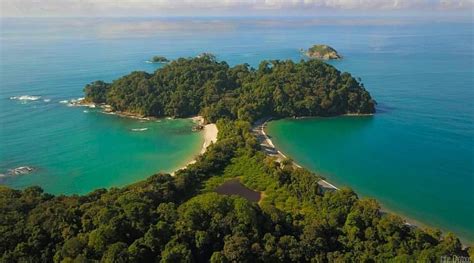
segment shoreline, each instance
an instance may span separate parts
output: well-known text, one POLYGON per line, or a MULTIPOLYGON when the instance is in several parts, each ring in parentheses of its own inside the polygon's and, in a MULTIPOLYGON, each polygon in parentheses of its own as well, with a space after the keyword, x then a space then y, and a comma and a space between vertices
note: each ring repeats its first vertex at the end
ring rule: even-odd
MULTIPOLYGON (((288 158, 286 155, 276 148, 269 136, 266 133, 264 129, 269 121, 274 119, 270 117, 257 121, 252 128, 252 130, 257 136, 263 149, 264 152, 268 155, 276 158, 278 162, 288 158), (259 140, 259 135, 261 137, 259 140)), ((418 221, 396 213, 396 214, 401 216, 405 221, 406 224, 410 226, 423 227, 430 227, 418 221)), ((326 180, 322 178, 318 183, 322 188, 329 190, 340 190, 340 189, 326 180)), ((392 210, 388 209, 381 204, 380 203, 382 213, 392 212, 392 210)), ((299 168, 304 168, 293 160, 292 161, 293 165, 299 168)), ((301 119, 313 118, 311 117, 301 117, 301 119)), ((357 115, 350 115, 353 116, 359 116, 357 115)), ((345 114, 341 116, 346 116, 345 114)), ((365 114, 361 116, 366 116, 365 114)))
MULTIPOLYGON (((289 159, 286 155, 277 149, 270 138, 264 130, 268 122, 272 120, 270 116, 269 118, 262 119, 257 121, 252 128, 252 132, 256 135, 258 141, 259 141, 263 151, 268 155, 276 158, 278 162, 280 162, 285 159, 289 159)), ((324 178, 317 183, 322 187, 323 191, 332 191, 339 190, 339 188, 325 180, 324 178)), ((298 164, 293 160, 293 165, 299 168, 304 168, 298 164)))
MULTIPOLYGON (((255 123, 252 127, 252 132, 254 132, 262 147, 262 150, 268 155, 276 158, 278 162, 288 158, 286 155, 276 148, 271 139, 264 130, 268 122, 274 120, 271 116, 257 121, 255 123)), ((400 217, 404 220, 405 225, 422 229, 430 228, 433 229, 439 229, 445 233, 450 232, 449 229, 439 228, 441 227, 430 226, 430 225, 404 215, 402 211, 400 211, 388 208, 383 204, 379 202, 380 208, 380 212, 383 214, 389 213, 394 214, 400 217)), ((340 189, 323 178, 322 178, 318 183, 323 189, 323 191, 335 191, 340 189)), ((467 240, 463 239, 459 237, 460 242, 464 248, 468 247, 467 243, 468 244, 472 244, 467 240)), ((360 114, 362 115, 354 114, 349 115, 345 114, 343 116, 371 116, 375 114, 360 114)), ((293 160, 292 161, 294 166, 300 168, 304 168, 293 160)), ((313 117, 302 117, 296 119, 304 119, 311 118, 313 117)))
POLYGON ((195 116, 193 117, 187 118, 191 120, 195 123, 203 127, 201 130, 204 141, 202 145, 201 149, 198 155, 194 156, 193 159, 188 162, 183 166, 179 168, 174 170, 171 174, 171 176, 174 176, 177 171, 181 170, 186 169, 187 166, 195 163, 198 157, 199 156, 205 153, 208 147, 217 141, 218 130, 216 124, 212 123, 208 124, 205 124, 205 119, 201 116, 195 116))
POLYGON ((205 153, 207 149, 209 146, 217 141, 217 137, 218 131, 216 124, 212 123, 206 124, 204 118, 201 116, 195 116, 195 117, 188 118, 192 120, 192 121, 203 127, 202 129, 204 140, 200 153, 201 154, 205 153))
MULTIPOLYGON (((197 158, 201 155, 205 153, 208 147, 217 141, 217 137, 218 131, 216 124, 212 123, 207 124, 202 116, 195 116, 193 117, 185 118, 192 120, 196 124, 202 128, 198 131, 203 133, 202 134, 204 141, 200 150, 199 154, 195 156, 188 162, 183 166, 174 170, 170 173, 172 177, 178 171, 184 169, 189 165, 195 163, 197 158)), ((102 114, 112 115, 124 118, 128 118, 140 120, 157 120, 160 118, 152 117, 140 116, 136 114, 125 112, 115 111, 111 110, 110 105, 104 104, 100 104, 84 102, 83 97, 78 99, 69 101, 68 106, 77 107, 100 108, 102 114)), ((174 119, 169 117, 165 117, 168 119, 174 119)))

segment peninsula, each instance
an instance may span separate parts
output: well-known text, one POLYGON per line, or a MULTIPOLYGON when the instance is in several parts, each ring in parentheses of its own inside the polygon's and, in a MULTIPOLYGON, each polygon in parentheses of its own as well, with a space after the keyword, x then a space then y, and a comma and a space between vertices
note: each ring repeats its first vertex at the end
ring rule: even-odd
POLYGON ((145 117, 162 117, 183 118, 200 115, 207 121, 213 123, 222 118, 253 122, 263 117, 272 116, 278 118, 312 116, 331 116, 345 114, 369 114, 375 112, 375 102, 365 88, 347 72, 342 73, 332 66, 317 60, 302 61, 298 63, 289 60, 285 61, 274 60, 261 62, 257 69, 245 64, 230 67, 226 62, 218 61, 211 55, 205 55, 195 58, 181 58, 173 61, 152 74, 145 72, 133 72, 110 83, 97 81, 85 86, 85 102, 110 105, 112 111, 145 117))
POLYGON ((1 216, 0 261, 86 262, 90 261, 113 262, 399 262, 436 262, 443 256, 468 256, 468 251, 454 235, 436 230, 408 226, 402 218, 390 213, 382 213, 379 203, 372 199, 361 199, 351 189, 343 188, 336 191, 323 191, 320 184, 321 176, 294 165, 292 161, 281 156, 271 156, 265 153, 261 143, 252 128, 258 127, 256 121, 271 116, 278 118, 305 116, 327 116, 345 114, 363 114, 375 112, 375 102, 365 88, 348 73, 342 73, 333 67, 318 60, 296 62, 288 61, 264 61, 255 69, 246 64, 230 67, 226 62, 218 61, 212 55, 203 57, 175 60, 152 73, 133 72, 110 83, 98 81, 85 86, 85 98, 88 102, 110 105, 111 110, 152 117, 187 117, 201 115, 206 123, 216 124, 217 138, 193 163, 175 172, 174 176, 161 173, 153 175, 147 179, 122 188, 100 189, 83 196, 55 196, 45 193, 38 187, 16 190, 0 186, 1 216))

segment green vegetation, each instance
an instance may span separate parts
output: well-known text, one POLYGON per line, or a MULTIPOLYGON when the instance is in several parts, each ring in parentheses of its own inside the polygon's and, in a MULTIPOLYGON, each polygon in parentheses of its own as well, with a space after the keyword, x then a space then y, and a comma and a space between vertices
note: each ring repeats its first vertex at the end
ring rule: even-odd
MULTIPOLYGON (((296 63, 289 61, 263 61, 256 70, 246 64, 230 67, 226 62, 218 62, 212 54, 190 59, 178 59, 157 70, 152 74, 144 72, 134 72, 114 81, 108 86, 101 86, 100 91, 106 93, 105 103, 111 105, 113 110, 144 116, 165 117, 185 117, 202 114, 210 123, 224 117, 235 120, 244 120, 252 122, 266 116, 282 117, 293 116, 324 116, 351 113, 373 113, 375 109, 375 102, 365 88, 348 73, 342 73, 333 67, 320 61, 303 61, 296 63)), ((95 101, 94 97, 90 97, 86 87, 86 100, 95 101)))
POLYGON ((102 81, 96 81, 94 82, 86 85, 84 89, 85 98, 85 102, 101 104, 106 102, 106 96, 107 92, 111 85, 102 81))
POLYGON ((157 116, 185 116, 203 112, 210 121, 216 120, 219 132, 218 140, 193 164, 171 176, 167 174, 156 174, 145 180, 123 188, 100 189, 83 196, 55 196, 45 193, 38 187, 30 187, 24 190, 15 190, 0 186, 0 262, 7 262, 386 262, 437 262, 442 255, 468 256, 467 250, 463 250, 460 242, 453 234, 442 235, 438 230, 424 230, 407 226, 399 216, 381 213, 379 204, 373 199, 359 199, 351 189, 323 193, 317 183, 320 177, 302 168, 296 168, 289 159, 280 163, 262 153, 257 140, 251 132, 251 120, 267 115, 288 116, 337 114, 348 112, 373 112, 374 103, 367 92, 347 73, 341 74, 332 67, 316 61, 295 63, 275 61, 262 63, 257 71, 243 64, 232 68, 210 56, 193 59, 180 59, 151 74, 135 72, 110 84, 95 82, 85 87, 87 100, 100 103, 110 103, 115 109, 157 116), (221 182, 237 177, 249 188, 263 192, 263 199, 257 204, 236 196, 223 196, 212 192, 221 182))
POLYGON ((308 57, 313 58, 314 58, 325 60, 336 59, 340 59, 342 58, 335 49, 327 45, 313 45, 306 53, 308 57))
POLYGON ((151 62, 156 63, 166 63, 170 61, 166 58, 167 57, 162 56, 154 56, 151 60, 151 62))
POLYGON ((418 229, 405 225, 402 219, 392 214, 382 214, 376 201, 369 199, 359 199, 355 193, 348 189, 320 194, 317 182, 320 178, 306 170, 296 168, 289 162, 278 163, 261 153, 254 137, 250 132, 250 123, 243 121, 229 121, 221 120, 217 122, 219 130, 219 140, 193 164, 184 170, 178 171, 174 177, 164 174, 153 175, 146 180, 120 189, 116 188, 108 190, 100 189, 83 196, 54 196, 44 193, 37 187, 31 187, 21 191, 0 187, 0 262, 213 262, 379 262, 391 260, 395 262, 437 262, 442 254, 468 256, 458 239, 450 234, 442 236, 439 231, 418 229), (246 186, 266 192, 264 200, 258 204, 249 202, 242 198, 217 195, 207 188, 215 178, 231 178, 238 176, 246 186))

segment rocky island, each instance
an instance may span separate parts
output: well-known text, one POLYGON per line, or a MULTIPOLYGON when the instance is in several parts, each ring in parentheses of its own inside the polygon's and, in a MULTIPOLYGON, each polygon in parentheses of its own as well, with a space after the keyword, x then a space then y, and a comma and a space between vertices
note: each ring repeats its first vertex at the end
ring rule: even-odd
POLYGON ((166 58, 167 57, 162 56, 154 56, 150 61, 150 62, 155 63, 166 63, 170 61, 166 58))
POLYGON ((306 55, 310 58, 325 60, 340 59, 343 57, 333 48, 327 45, 317 44, 318 45, 314 45, 305 52, 306 55))

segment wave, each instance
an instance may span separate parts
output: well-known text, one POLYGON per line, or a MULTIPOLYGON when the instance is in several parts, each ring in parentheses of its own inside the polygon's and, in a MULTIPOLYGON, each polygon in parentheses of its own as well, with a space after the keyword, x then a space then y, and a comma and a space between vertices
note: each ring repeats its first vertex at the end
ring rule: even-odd
POLYGON ((82 101, 86 98, 82 97, 81 98, 73 99, 70 100, 70 103, 77 103, 82 101))
POLYGON ((67 100, 62 100, 58 103, 64 104, 68 104, 70 102, 67 100))
POLYGON ((89 111, 87 110, 83 110, 83 113, 89 113, 89 111))
POLYGON ((149 129, 147 128, 134 128, 130 130, 134 131, 145 131, 149 129))
POLYGON ((46 102, 50 102, 52 100, 50 99, 45 99, 42 101, 46 102))
POLYGON ((29 101, 35 101, 41 98, 41 96, 22 95, 20 96, 14 96, 9 98, 12 100, 29 101))

